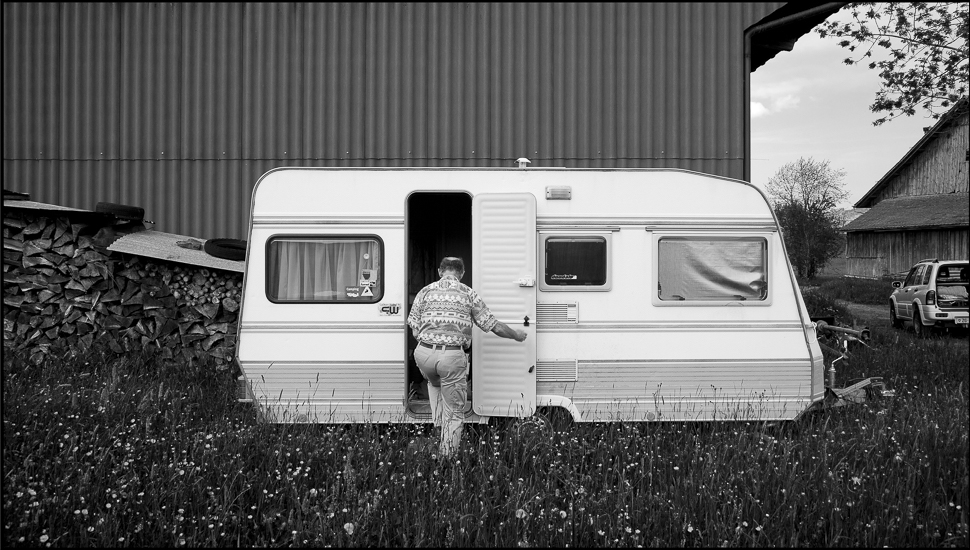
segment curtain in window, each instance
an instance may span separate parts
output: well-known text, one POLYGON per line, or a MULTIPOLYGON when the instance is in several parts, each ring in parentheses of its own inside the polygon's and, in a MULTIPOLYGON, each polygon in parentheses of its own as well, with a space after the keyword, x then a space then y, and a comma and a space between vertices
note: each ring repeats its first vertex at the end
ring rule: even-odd
POLYGON ((273 240, 269 246, 268 279, 268 292, 271 298, 280 301, 310 301, 357 300, 358 296, 348 294, 347 288, 360 287, 360 280, 370 271, 375 284, 371 288, 372 294, 380 296, 379 287, 383 282, 377 279, 380 272, 380 263, 378 243, 372 240, 327 240, 273 240))
POLYGON ((661 239, 659 245, 659 296, 661 300, 681 301, 702 300, 761 300, 767 296, 765 273, 765 241, 761 239, 744 240, 740 239, 710 240, 680 239, 661 239))

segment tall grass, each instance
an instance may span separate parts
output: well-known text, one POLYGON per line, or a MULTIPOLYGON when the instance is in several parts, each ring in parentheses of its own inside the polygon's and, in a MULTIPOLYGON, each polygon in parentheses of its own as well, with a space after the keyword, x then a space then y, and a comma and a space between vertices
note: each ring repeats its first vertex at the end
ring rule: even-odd
POLYGON ((14 546, 684 546, 967 546, 968 491, 968 356, 966 343, 949 337, 920 341, 887 329, 873 333, 874 350, 857 350, 839 380, 881 374, 899 395, 881 405, 863 405, 816 412, 778 427, 736 422, 579 424, 535 434, 514 423, 468 427, 460 455, 450 463, 437 461, 425 426, 349 425, 269 425, 257 423, 252 407, 233 401, 233 376, 210 369, 165 365, 146 356, 119 356, 99 351, 33 365, 25 357, 6 353, 3 365, 3 544, 14 546))
POLYGON ((890 296, 893 292, 892 281, 888 279, 865 279, 841 277, 828 279, 819 279, 821 293, 831 298, 855 303, 875 305, 888 305, 890 296))

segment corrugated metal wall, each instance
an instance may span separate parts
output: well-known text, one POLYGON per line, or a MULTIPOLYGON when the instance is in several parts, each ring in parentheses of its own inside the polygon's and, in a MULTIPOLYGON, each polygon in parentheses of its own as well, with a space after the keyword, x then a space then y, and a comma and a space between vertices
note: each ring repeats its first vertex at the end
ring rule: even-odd
POLYGON ((3 3, 4 84, 3 187, 31 193, 33 200, 93 210, 99 200, 143 206, 158 230, 202 237, 246 237, 251 189, 261 174, 277 166, 512 166, 515 158, 526 156, 537 166, 602 167, 678 167, 738 178, 743 177, 745 128, 743 31, 784 3, 369 4, 355 3, 230 4, 226 3, 153 4, 135 3, 99 4, 3 3))

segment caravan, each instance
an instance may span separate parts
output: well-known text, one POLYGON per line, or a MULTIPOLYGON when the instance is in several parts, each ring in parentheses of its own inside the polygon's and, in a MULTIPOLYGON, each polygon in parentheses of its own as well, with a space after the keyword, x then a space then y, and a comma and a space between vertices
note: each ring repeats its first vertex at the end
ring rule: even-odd
POLYGON ((825 396, 823 355, 790 266, 777 222, 762 191, 743 181, 674 169, 282 168, 265 173, 254 188, 237 346, 242 400, 254 402, 266 421, 289 423, 430 423, 427 394, 412 355, 416 343, 405 321, 417 291, 437 278, 437 266, 444 255, 464 258, 466 278, 500 321, 529 333, 524 344, 474 331, 466 422, 486 422, 492 417, 526 417, 540 408, 562 408, 577 422, 626 421, 782 420, 795 418, 825 396))

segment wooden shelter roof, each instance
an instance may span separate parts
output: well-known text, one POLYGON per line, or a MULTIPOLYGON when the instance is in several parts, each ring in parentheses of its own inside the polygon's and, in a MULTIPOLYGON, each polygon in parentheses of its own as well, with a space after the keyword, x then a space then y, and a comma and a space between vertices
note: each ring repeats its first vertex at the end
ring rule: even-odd
POLYGON ((884 231, 926 229, 966 226, 970 225, 970 193, 950 193, 946 194, 901 197, 881 201, 843 228, 845 232, 868 231, 884 231))

